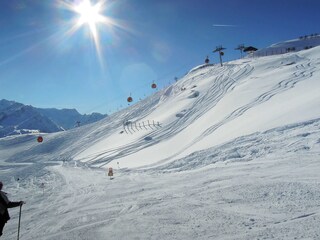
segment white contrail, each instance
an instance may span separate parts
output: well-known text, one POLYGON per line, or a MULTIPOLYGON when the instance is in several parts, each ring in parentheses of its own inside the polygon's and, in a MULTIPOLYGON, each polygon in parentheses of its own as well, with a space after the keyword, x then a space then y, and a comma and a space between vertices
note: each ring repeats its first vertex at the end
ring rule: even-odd
POLYGON ((223 24, 214 24, 211 26, 216 27, 237 27, 237 25, 233 25, 223 24))

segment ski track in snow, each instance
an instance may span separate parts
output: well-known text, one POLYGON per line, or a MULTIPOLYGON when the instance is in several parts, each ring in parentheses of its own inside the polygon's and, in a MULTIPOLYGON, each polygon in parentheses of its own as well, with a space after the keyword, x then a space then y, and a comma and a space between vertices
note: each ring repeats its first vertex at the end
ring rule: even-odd
MULTIPOLYGON (((214 68, 207 73, 199 76, 197 80, 213 78, 211 86, 206 93, 200 93, 201 96, 198 97, 191 106, 189 111, 180 118, 173 122, 149 134, 150 139, 157 139, 151 142, 146 142, 144 138, 130 144, 123 145, 120 147, 101 152, 98 155, 90 156, 91 160, 89 162, 90 164, 95 163, 105 163, 99 166, 105 165, 110 161, 139 151, 142 149, 155 145, 161 141, 169 138, 184 130, 188 125, 194 122, 202 115, 217 104, 219 101, 227 92, 232 90, 235 86, 235 79, 240 79, 243 77, 248 75, 253 69, 248 65, 243 68, 232 66, 225 66, 222 70, 214 68)), ((195 81, 197 79, 189 77, 189 80, 195 81)), ((153 112, 153 108, 149 108, 149 112, 153 112)), ((185 81, 183 85, 188 85, 185 81)), ((173 90, 177 92, 177 89, 173 90)))
POLYGON ((227 116, 221 121, 219 123, 212 126, 207 129, 197 138, 190 144, 188 145, 181 151, 176 153, 175 156, 179 155, 182 152, 205 137, 211 134, 220 127, 225 124, 233 120, 238 117, 239 117, 247 111, 254 107, 267 101, 274 96, 290 89, 294 87, 297 83, 307 79, 311 77, 313 73, 315 68, 311 66, 310 61, 306 64, 300 64, 295 67, 299 70, 293 73, 294 77, 283 80, 275 86, 270 90, 264 93, 255 99, 251 102, 237 109, 227 116))
MULTIPOLYGON (((302 64, 300 65, 301 67, 303 69, 292 74, 296 77, 283 80, 270 90, 265 93, 261 95, 252 102, 242 107, 237 109, 224 119, 222 122, 207 129, 200 138, 201 138, 210 134, 213 132, 222 125, 240 116, 245 112, 254 107, 267 101, 275 95, 283 92, 292 88, 299 82, 307 79, 312 76, 313 70, 313 68, 307 72, 306 67, 302 64)), ((197 139, 194 141, 196 142, 199 140, 197 139)), ((309 63, 308 62, 308 67, 310 67, 309 63)))
MULTIPOLYGON (((188 85, 192 86, 192 82, 199 81, 203 79, 212 79, 212 83, 206 92, 200 92, 189 109, 184 113, 175 121, 167 125, 148 134, 148 137, 154 141, 146 141, 144 137, 132 143, 115 148, 100 152, 99 154, 91 157, 88 163, 93 164, 97 164, 97 166, 106 166, 110 161, 124 157, 157 144, 163 140, 168 139, 187 128, 191 124, 201 117, 205 113, 216 105, 225 95, 236 87, 238 82, 241 84, 241 79, 247 77, 254 71, 254 68, 248 64, 243 67, 239 67, 231 64, 232 65, 225 65, 223 69, 213 67, 204 74, 198 74, 194 76, 187 75, 183 81, 183 85, 188 85)), ((211 134, 216 130, 227 123, 239 117, 249 110, 267 101, 276 95, 291 89, 298 83, 312 77, 315 68, 308 59, 304 62, 295 65, 296 70, 292 76, 283 80, 278 83, 268 91, 259 96, 251 102, 235 110, 218 123, 208 128, 191 143, 165 160, 166 161, 175 157, 194 144, 203 138, 211 134)), ((140 119, 155 109, 149 106, 145 106, 149 111, 141 115, 140 119)), ((173 90, 169 90, 178 93, 180 84, 173 90)), ((300 59, 296 56, 292 56, 293 59, 300 59)))

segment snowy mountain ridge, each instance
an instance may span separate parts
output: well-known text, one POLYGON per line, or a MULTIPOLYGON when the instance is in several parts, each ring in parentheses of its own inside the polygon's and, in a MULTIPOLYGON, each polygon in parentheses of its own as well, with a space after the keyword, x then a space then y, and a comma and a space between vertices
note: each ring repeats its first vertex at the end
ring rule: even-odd
POLYGON ((37 108, 38 111, 42 114, 46 116, 54 122, 55 122, 64 129, 66 130, 71 129, 75 127, 92 123, 96 122, 106 117, 108 115, 106 114, 96 113, 94 112, 90 114, 81 114, 75 109, 66 109, 44 108, 37 108))
POLYGON ((0 137, 4 137, 10 135, 40 132, 48 132, 46 133, 61 131, 62 129, 48 118, 39 113, 36 109, 31 106, 26 106, 22 104, 11 101, 9 101, 2 99, 4 100, 0 100, 0 137))
POLYGON ((56 109, 45 109, 37 108, 12 101, 2 99, 0 102, 0 138, 5 136, 21 134, 32 133, 49 133, 61 131, 73 128, 77 125, 76 122, 79 121, 79 124, 83 125, 98 121, 105 117, 106 115, 95 113, 87 115, 82 115, 74 109, 64 109, 60 110, 56 109))

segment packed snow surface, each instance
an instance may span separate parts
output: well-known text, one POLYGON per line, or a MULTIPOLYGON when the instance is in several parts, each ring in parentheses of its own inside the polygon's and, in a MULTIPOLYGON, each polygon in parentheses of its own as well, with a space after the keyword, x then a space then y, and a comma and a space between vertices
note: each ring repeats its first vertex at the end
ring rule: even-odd
MULTIPOLYGON (((31 134, 0 139, 0 176, 10 200, 23 200, 27 202, 22 208, 21 231, 20 239, 27 240, 93 239, 97 240, 112 239, 269 239, 320 239, 320 186, 320 48, 316 47, 305 51, 261 58, 243 59, 227 63, 222 67, 215 65, 203 65, 193 69, 176 83, 137 103, 96 123, 65 132, 43 135, 44 140, 41 144, 36 141, 37 135, 31 134), (114 176, 110 179, 107 173, 109 166, 113 168, 114 176)), ((19 208, 10 209, 11 219, 4 228, 4 239, 17 239, 19 208)))

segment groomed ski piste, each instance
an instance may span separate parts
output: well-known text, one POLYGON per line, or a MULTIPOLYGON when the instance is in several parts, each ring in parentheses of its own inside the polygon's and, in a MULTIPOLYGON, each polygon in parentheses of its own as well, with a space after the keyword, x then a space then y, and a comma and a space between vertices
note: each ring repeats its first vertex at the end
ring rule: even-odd
MULTIPOLYGON (((68 131, 51 134, 42 134, 44 140, 41 144, 36 141, 38 135, 22 135, 0 139, 0 177, 4 184, 4 190, 12 201, 23 200, 20 240, 121 239, 244 239, 320 239, 320 50, 320 46, 308 50, 280 55, 257 58, 247 58, 225 63, 223 67, 219 65, 202 65, 193 69, 176 83, 135 104, 96 123, 68 131), (114 174, 112 181, 107 174, 111 166, 114 174)), ((10 209, 11 220, 5 225, 3 239, 13 240, 17 238, 19 208, 10 209)))

